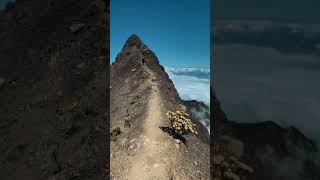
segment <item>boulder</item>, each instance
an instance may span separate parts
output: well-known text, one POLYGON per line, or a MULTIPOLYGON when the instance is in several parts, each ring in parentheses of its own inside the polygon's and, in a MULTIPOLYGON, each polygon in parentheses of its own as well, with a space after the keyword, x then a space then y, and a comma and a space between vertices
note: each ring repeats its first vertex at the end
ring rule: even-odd
POLYGON ((158 80, 154 77, 153 79, 152 77, 152 82, 154 82, 158 80))
POLYGON ((75 33, 76 33, 83 29, 85 25, 84 23, 73 23, 69 28, 70 32, 75 33))
POLYGON ((221 155, 216 155, 212 157, 213 162, 215 165, 219 165, 220 164, 224 161, 224 157, 221 155))

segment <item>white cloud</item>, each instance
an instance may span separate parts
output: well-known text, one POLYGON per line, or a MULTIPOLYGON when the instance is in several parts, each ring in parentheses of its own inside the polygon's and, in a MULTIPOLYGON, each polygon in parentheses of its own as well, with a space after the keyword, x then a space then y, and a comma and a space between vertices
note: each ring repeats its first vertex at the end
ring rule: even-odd
POLYGON ((180 96, 183 100, 195 100, 203 102, 207 105, 209 106, 210 104, 210 79, 209 75, 210 73, 210 69, 208 68, 176 68, 166 67, 165 69, 169 76, 172 80, 180 96))
POLYGON ((290 31, 287 32, 300 32, 319 33, 320 31, 320 24, 301 23, 293 22, 286 22, 267 20, 218 20, 214 25, 212 29, 212 31, 236 31, 241 32, 239 31, 254 32, 258 32, 274 30, 275 29, 286 28, 290 31))
POLYGON ((217 71, 214 76, 214 87, 226 113, 231 120, 242 122, 258 122, 271 120, 285 126, 294 126, 303 132, 308 137, 320 143, 319 129, 320 125, 319 121, 320 117, 319 109, 320 103, 320 87, 319 83, 320 71, 320 63, 317 57, 306 55, 292 55, 284 54, 269 48, 263 48, 241 45, 216 46, 216 59, 214 67, 217 71))
MULTIPOLYGON (((172 80, 180 96, 183 100, 195 100, 200 101, 204 103, 210 107, 210 69, 208 68, 178 68, 166 67, 165 69, 169 76, 172 80)), ((192 111, 204 126, 208 129, 208 130, 210 134, 210 120, 205 117, 205 110, 202 110, 198 112, 192 111)))

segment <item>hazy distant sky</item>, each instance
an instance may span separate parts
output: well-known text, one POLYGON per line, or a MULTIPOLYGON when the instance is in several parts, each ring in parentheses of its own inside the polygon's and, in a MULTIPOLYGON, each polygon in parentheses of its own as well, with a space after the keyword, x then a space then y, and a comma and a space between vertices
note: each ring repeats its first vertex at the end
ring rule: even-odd
POLYGON ((213 56, 212 71, 212 84, 229 119, 240 122, 250 122, 273 121, 283 126, 294 126, 300 130, 308 137, 320 144, 320 136, 318 128, 320 127, 320 115, 319 110, 320 103, 319 86, 320 74, 320 1, 314 0, 303 1, 299 0, 213 0, 213 19, 218 21, 213 22, 212 49, 213 56))
POLYGON ((111 61, 114 61, 115 57, 121 50, 126 40, 131 34, 135 33, 144 41, 147 46, 153 50, 159 59, 161 64, 165 66, 192 67, 208 67, 210 63, 210 0, 203 0, 199 1, 193 0, 164 0, 160 1, 146 0, 112 0, 110 8, 110 18, 111 32, 110 36, 111 42, 111 61))
POLYGON ((213 0, 213 11, 215 18, 264 18, 285 19, 307 21, 319 22, 320 18, 320 12, 319 14, 320 4, 320 0, 305 0, 307 1, 299 0, 213 0))
POLYGON ((0 0, 0 10, 2 10, 5 6, 8 1, 14 2, 16 0, 0 0))

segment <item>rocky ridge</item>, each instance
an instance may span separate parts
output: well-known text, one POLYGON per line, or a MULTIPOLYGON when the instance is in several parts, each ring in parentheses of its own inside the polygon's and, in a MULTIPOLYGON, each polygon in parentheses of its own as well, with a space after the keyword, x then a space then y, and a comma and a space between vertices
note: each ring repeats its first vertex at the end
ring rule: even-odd
POLYGON ((172 82, 166 73, 155 55, 141 40, 137 35, 132 35, 128 39, 120 53, 116 57, 115 61, 111 66, 111 130, 118 127, 121 129, 121 134, 117 136, 117 141, 111 143, 111 178, 116 179, 130 176, 139 179, 137 176, 132 176, 137 165, 145 172, 144 174, 165 179, 209 179, 209 148, 208 133, 204 126, 199 122, 195 120, 191 120, 199 129, 195 129, 200 135, 192 134, 184 135, 187 145, 183 144, 179 139, 175 139, 168 135, 168 131, 163 133, 160 128, 165 127, 171 128, 170 122, 166 117, 166 112, 179 110, 184 111, 188 110, 183 104, 172 82), (158 102, 154 110, 150 112, 152 108, 152 102, 158 102), (158 148, 152 152, 147 150, 154 147, 158 148), (151 120, 152 114, 157 114, 158 116, 151 120), (138 162, 137 156, 143 162, 138 162), (155 175, 160 169, 161 173, 155 175), (151 133, 148 129, 152 129, 151 133))

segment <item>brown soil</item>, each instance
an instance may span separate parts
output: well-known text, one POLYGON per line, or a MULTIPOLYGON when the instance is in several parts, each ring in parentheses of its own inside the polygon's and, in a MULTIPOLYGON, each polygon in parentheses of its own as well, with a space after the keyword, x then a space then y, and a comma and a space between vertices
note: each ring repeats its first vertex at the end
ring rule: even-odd
POLYGON ((146 71, 151 75, 148 81, 148 85, 152 87, 151 91, 151 95, 149 97, 147 116, 143 124, 144 128, 140 141, 143 145, 143 147, 138 154, 133 157, 133 164, 128 174, 124 179, 140 180, 147 179, 170 179, 171 175, 171 169, 173 165, 176 160, 177 151, 172 148, 167 147, 174 145, 164 133, 160 130, 159 126, 163 125, 164 115, 165 113, 161 107, 162 106, 161 99, 158 86, 156 82, 150 81, 155 77, 153 72, 145 66, 146 71))

